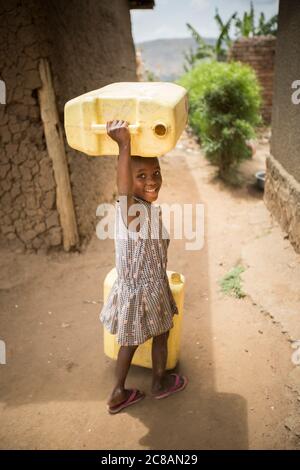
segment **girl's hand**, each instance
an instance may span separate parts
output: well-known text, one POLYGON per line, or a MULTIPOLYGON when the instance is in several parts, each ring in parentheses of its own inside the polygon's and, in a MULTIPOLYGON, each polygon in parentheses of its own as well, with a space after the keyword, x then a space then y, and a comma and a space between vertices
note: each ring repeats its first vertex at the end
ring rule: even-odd
POLYGON ((114 141, 118 143, 119 147, 121 147, 125 146, 129 144, 131 139, 129 130, 127 122, 122 120, 113 120, 115 121, 111 121, 107 122, 106 127, 107 133, 114 141))

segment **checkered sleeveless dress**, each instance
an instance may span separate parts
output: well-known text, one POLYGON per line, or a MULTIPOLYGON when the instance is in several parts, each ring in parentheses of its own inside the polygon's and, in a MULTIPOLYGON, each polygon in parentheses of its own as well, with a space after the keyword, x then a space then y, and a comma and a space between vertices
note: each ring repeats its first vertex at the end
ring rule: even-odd
POLYGON ((168 331, 173 327, 173 315, 179 313, 170 288, 166 271, 167 265, 167 252, 170 241, 168 233, 162 221, 161 208, 135 196, 137 209, 145 216, 141 218, 140 232, 129 231, 123 221, 119 199, 116 203, 115 234, 115 243, 117 278, 113 285, 107 300, 100 313, 100 320, 112 334, 116 334, 117 342, 121 345, 131 346, 141 344, 150 338, 168 331))

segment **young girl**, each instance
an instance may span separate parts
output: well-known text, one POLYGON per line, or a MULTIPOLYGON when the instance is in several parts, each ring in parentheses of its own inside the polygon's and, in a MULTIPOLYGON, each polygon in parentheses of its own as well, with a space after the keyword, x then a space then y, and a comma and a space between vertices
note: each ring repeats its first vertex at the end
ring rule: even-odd
POLYGON ((188 382, 186 377, 175 374, 166 374, 167 346, 169 331, 173 326, 173 315, 179 313, 170 288, 166 271, 167 263, 167 250, 170 242, 167 231, 162 223, 160 207, 151 204, 157 199, 162 183, 159 161, 156 157, 131 156, 130 135, 127 122, 120 120, 107 122, 107 133, 119 146, 119 154, 117 174, 117 183, 119 198, 116 203, 116 223, 115 242, 117 277, 106 302, 100 314, 100 319, 111 333, 117 335, 117 341, 121 346, 118 354, 116 368, 116 382, 108 402, 108 411, 113 414, 143 399, 146 394, 136 389, 125 389, 125 382, 133 356, 138 346, 152 337, 152 396, 157 399, 164 398, 185 388, 188 382))

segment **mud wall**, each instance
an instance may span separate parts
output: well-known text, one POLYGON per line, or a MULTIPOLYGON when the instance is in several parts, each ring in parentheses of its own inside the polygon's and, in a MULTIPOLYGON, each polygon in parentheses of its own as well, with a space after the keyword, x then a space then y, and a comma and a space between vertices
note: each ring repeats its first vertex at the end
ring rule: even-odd
POLYGON ((295 80, 300 80, 300 3, 289 0, 280 1, 279 16, 279 26, 277 39, 276 52, 273 108, 272 117, 271 155, 267 161, 267 175, 264 199, 267 206, 288 236, 296 251, 300 253, 300 165, 299 161, 300 149, 300 103, 294 103, 292 97, 296 90, 291 86, 295 80))
MULTIPOLYGON (((299 160, 300 148, 300 103, 296 104, 292 101, 292 96, 297 90, 291 86, 296 80, 300 80, 300 3, 289 0, 280 1, 279 20, 279 26, 276 51, 275 76, 274 85, 274 97, 272 121, 271 153, 296 180, 300 183, 300 164, 299 160)), ((298 99, 299 101, 300 95, 298 90, 298 99)))
MULTIPOLYGON (((136 62, 127 0, 59 0, 30 0, 26 2, 14 0, 8 2, 0 0, 0 77, 6 84, 6 104, 0 106, 0 242, 17 251, 32 250, 46 251, 51 247, 60 247, 62 243, 62 233, 56 205, 56 189, 51 160, 48 156, 40 114, 37 91, 41 84, 38 69, 39 58, 48 58, 51 67, 60 119, 63 124, 63 109, 66 101, 87 91, 98 88, 115 81, 136 81, 136 62)), ((115 173, 116 159, 109 157, 88 157, 71 149, 65 143, 81 246, 85 244, 93 233, 97 222, 95 212, 99 203, 113 199, 115 188, 115 173)))

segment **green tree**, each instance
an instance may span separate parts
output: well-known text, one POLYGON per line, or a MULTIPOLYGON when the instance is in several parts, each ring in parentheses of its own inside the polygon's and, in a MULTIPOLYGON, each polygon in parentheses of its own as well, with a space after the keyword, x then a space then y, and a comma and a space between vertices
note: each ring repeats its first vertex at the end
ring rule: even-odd
POLYGON ((197 47, 195 53, 191 47, 188 53, 184 53, 184 55, 186 62, 184 65, 184 69, 186 72, 190 69, 197 63, 201 60, 207 58, 214 58, 214 49, 212 45, 207 44, 205 40, 201 36, 195 29, 193 26, 188 23, 186 25, 190 32, 193 38, 195 39, 197 47))
POLYGON ((189 94, 190 114, 189 121, 193 129, 200 139, 207 158, 219 168, 219 176, 226 181, 230 180, 241 161, 251 157, 251 152, 247 144, 247 140, 254 136, 254 127, 261 122, 260 113, 261 98, 259 85, 255 73, 251 67, 237 62, 224 63, 212 61, 197 65, 180 79, 179 83, 187 89, 189 94))
POLYGON ((278 23, 278 15, 275 15, 271 17, 268 21, 265 20, 265 16, 263 12, 261 12, 259 19, 259 23, 257 28, 256 29, 256 35, 271 35, 275 36, 277 35, 278 23))
POLYGON ((255 13, 252 0, 250 3, 250 10, 245 12, 241 18, 237 17, 237 12, 233 13, 226 22, 223 21, 217 9, 214 17, 220 32, 214 47, 213 45, 208 44, 202 36, 196 30, 191 24, 187 23, 188 28, 196 42, 197 47, 195 52, 191 47, 188 52, 184 54, 185 58, 184 70, 187 72, 198 63, 204 59, 215 59, 219 61, 226 61, 227 57, 227 50, 232 46, 232 40, 230 36, 230 30, 233 22, 235 26, 235 33, 237 38, 242 37, 251 37, 260 35, 277 34, 278 15, 275 15, 266 21, 264 13, 261 12, 258 23, 258 26, 255 26, 255 13))
POLYGON ((236 31, 236 35, 239 37, 248 37, 253 36, 255 35, 255 31, 254 8, 252 1, 250 3, 250 10, 249 12, 245 11, 242 17, 243 18, 236 18, 235 23, 236 31))
POLYGON ((245 11, 241 19, 237 17, 235 21, 236 33, 236 37, 251 37, 261 35, 268 35, 270 34, 276 36, 277 32, 278 22, 278 15, 273 15, 270 19, 266 21, 264 13, 262 11, 260 14, 257 27, 255 24, 255 13, 253 3, 251 0, 250 4, 250 8, 249 12, 245 11))
POLYGON ((149 81, 153 82, 155 81, 159 81, 159 78, 150 70, 146 69, 144 73, 145 76, 145 80, 143 81, 149 81))
POLYGON ((237 13, 233 13, 227 21, 228 22, 224 23, 219 14, 219 13, 217 8, 214 17, 218 25, 220 32, 215 45, 215 54, 218 61, 225 61, 227 56, 226 50, 223 45, 225 44, 228 50, 232 43, 230 36, 230 30, 232 22, 236 17, 237 13))

